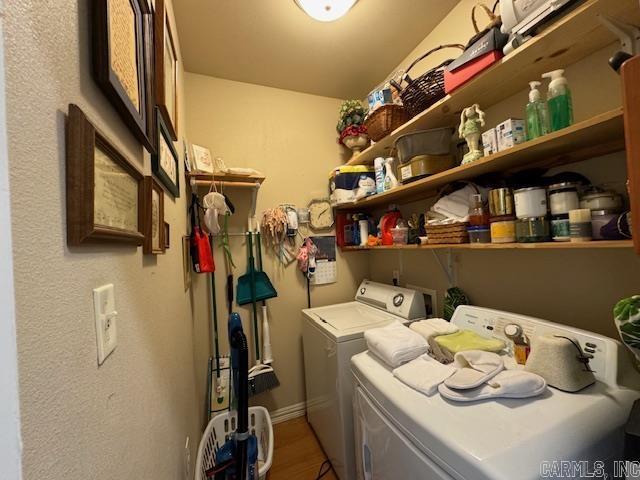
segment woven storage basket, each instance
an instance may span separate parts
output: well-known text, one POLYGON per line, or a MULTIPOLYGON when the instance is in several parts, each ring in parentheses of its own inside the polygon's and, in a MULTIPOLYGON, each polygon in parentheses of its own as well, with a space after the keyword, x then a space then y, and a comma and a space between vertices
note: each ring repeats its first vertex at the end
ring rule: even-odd
POLYGON ((368 133, 371 139, 376 142, 380 140, 405 123, 409 118, 403 106, 392 104, 380 107, 373 112, 364 122, 368 133))
POLYGON ((427 235, 429 244, 454 244, 467 243, 469 242, 469 238, 467 230, 468 222, 459 222, 459 223, 440 225, 432 225, 426 224, 425 228, 427 235))
POLYGON ((444 83, 444 75, 445 67, 451 63, 453 59, 448 60, 429 70, 415 79, 411 79, 408 74, 415 65, 433 53, 446 48, 458 48, 464 51, 464 46, 459 44, 447 44, 435 48, 429 51, 414 61, 408 68, 403 78, 408 84, 403 88, 396 82, 392 80, 391 82, 398 90, 404 106, 410 118, 412 118, 432 105, 445 96, 444 83))

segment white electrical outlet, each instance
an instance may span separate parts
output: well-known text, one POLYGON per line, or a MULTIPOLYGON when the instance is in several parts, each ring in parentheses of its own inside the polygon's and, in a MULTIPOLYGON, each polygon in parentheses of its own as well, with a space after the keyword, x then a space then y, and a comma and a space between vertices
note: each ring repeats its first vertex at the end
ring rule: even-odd
POLYGON ((118 313, 115 308, 115 296, 113 284, 108 284, 97 288, 93 290, 94 310, 98 356, 98 363, 100 366, 116 347, 117 343, 117 334, 116 321, 118 313))
POLYGON ((192 480, 190 471, 191 467, 191 458, 190 443, 190 439, 188 435, 186 438, 184 450, 184 466, 185 480, 192 480))

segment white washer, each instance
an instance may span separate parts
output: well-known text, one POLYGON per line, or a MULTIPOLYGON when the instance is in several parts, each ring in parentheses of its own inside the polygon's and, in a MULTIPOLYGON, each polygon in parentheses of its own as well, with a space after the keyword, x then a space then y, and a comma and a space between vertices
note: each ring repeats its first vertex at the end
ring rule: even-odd
POLYGON ((340 480, 354 480, 355 476, 352 396, 353 392, 349 363, 352 356, 367 349, 363 336, 365 330, 383 326, 393 321, 410 321, 425 317, 425 307, 423 294, 412 290, 377 283, 365 280, 359 287, 353 302, 303 310, 303 341, 307 411, 307 417, 340 480))
MULTIPOLYGON (((358 478, 368 480, 422 479, 495 480, 532 480, 540 478, 568 478, 560 461, 589 462, 569 464, 571 468, 594 468, 594 462, 604 461, 609 469, 611 460, 623 460, 623 428, 634 400, 640 396, 638 375, 631 365, 628 354, 619 342, 604 336, 533 318, 483 308, 466 306, 456 309, 452 322, 460 327, 504 339, 503 328, 510 323, 519 324, 530 337, 552 332, 577 338, 583 349, 594 351, 590 364, 598 380, 595 384, 577 393, 566 393, 553 388, 538 398, 521 400, 505 399, 459 404, 445 400, 438 394, 428 397, 410 388, 393 377, 391 370, 366 351, 352 358, 352 370, 355 383, 354 404, 354 421, 358 478)), ((592 478, 585 473, 570 478, 592 478)))

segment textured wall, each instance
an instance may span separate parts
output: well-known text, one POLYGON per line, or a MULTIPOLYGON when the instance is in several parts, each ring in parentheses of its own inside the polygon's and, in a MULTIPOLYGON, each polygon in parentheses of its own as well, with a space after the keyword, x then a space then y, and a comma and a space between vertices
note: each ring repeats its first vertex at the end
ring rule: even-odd
MULTIPOLYGON (((304 206, 313 198, 327 195, 328 171, 339 162, 342 152, 336 141, 335 125, 341 100, 207 77, 188 73, 185 82, 187 104, 188 138, 192 143, 207 146, 214 155, 223 157, 227 165, 253 167, 268 176, 260 191, 257 208, 258 215, 263 210, 286 202, 304 206)), ((279 293, 278 297, 267 302, 271 319, 274 365, 282 386, 254 399, 272 410, 303 402, 305 398, 301 344, 301 309, 306 307, 306 283, 294 264, 283 270, 272 255, 268 253, 265 257, 265 268, 279 293)), ((315 306, 352 300, 357 286, 369 271, 364 258, 340 255, 338 261, 338 283, 312 288, 312 301, 315 306)), ((195 323, 199 339, 197 347, 199 378, 204 378, 209 349, 208 342, 209 334, 208 317, 209 302, 208 285, 205 278, 194 275, 195 323)), ((226 189, 237 209, 230 224, 230 231, 245 231, 250 195, 247 190, 226 189)), ((223 292, 224 276, 223 261, 219 249, 216 253, 218 296, 221 330, 221 351, 228 351, 226 339, 226 311, 223 292)), ((231 238, 232 249, 237 268, 236 277, 246 271, 246 252, 241 238, 231 238)), ((247 329, 250 325, 250 309, 240 308, 247 329)))
POLYGON ((201 402, 195 397, 190 300, 184 292, 180 235, 185 229, 185 195, 175 201, 165 196, 165 218, 171 225, 171 249, 162 257, 142 256, 142 249, 110 245, 68 249, 65 236, 64 131, 65 115, 70 101, 78 104, 97 125, 141 171, 150 174, 150 161, 91 78, 88 0, 60 0, 52 2, 25 0, 7 4, 5 37, 7 72, 9 140, 20 384, 25 479, 182 479, 184 438, 189 434, 193 445, 198 443, 197 411, 201 411, 201 402), (116 350, 101 367, 97 367, 92 288, 111 282, 115 283, 119 342, 116 350))

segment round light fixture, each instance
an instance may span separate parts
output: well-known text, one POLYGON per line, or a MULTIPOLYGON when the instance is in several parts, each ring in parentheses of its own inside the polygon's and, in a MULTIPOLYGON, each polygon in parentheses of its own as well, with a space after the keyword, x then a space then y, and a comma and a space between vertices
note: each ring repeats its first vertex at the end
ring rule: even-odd
POLYGON ((346 14, 358 0, 294 0, 297 5, 308 15, 314 19, 324 22, 329 22, 337 20, 346 14))

